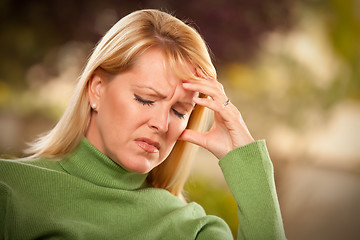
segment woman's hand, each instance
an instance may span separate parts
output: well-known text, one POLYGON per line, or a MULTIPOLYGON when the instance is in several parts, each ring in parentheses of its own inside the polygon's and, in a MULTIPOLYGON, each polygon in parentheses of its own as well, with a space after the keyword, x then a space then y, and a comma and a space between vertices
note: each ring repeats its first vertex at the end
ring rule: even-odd
POLYGON ((238 147, 241 147, 254 141, 254 140, 246 126, 239 111, 231 102, 227 102, 228 100, 221 83, 214 79, 206 78, 201 73, 197 73, 201 78, 187 80, 183 83, 183 87, 188 90, 195 91, 206 95, 210 98, 194 98, 194 102, 199 105, 206 107, 214 111, 214 122, 210 130, 204 133, 191 130, 185 129, 179 139, 193 143, 205 148, 214 154, 219 159, 226 155, 230 151, 238 147))

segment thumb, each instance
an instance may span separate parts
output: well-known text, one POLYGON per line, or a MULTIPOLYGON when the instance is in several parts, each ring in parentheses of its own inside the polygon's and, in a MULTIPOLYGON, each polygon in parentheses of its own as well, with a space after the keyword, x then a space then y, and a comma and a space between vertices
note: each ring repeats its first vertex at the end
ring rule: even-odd
POLYGON ((179 140, 181 140, 189 142, 200 146, 204 148, 206 148, 206 142, 205 133, 203 133, 188 129, 185 129, 181 135, 180 134, 179 140))

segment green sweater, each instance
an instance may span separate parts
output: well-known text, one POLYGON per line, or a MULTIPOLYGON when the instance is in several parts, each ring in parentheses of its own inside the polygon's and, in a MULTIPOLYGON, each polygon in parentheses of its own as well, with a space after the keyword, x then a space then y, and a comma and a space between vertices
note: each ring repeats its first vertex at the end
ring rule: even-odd
MULTIPOLYGON (((215 216, 206 215, 202 207, 195 203, 186 204, 165 190, 146 186, 145 181, 147 175, 128 172, 100 152, 84 138, 74 153, 58 161, 44 159, 27 161, 18 161, 0 160, 0 240, 46 239, 149 239, 233 239, 230 230, 223 220, 215 216)), ((285 239, 284 231, 273 178, 273 169, 264 141, 258 141, 232 151, 219 162, 229 187, 238 203, 239 230, 238 239, 285 239)))

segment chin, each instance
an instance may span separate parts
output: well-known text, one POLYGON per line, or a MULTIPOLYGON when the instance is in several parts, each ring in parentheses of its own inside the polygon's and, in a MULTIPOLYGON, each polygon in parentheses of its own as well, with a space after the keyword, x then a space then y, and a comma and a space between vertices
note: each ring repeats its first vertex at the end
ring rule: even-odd
POLYGON ((153 168, 154 167, 144 167, 140 166, 138 167, 130 168, 126 168, 127 171, 141 174, 146 174, 150 172, 153 168))
POLYGON ((153 164, 151 160, 144 158, 146 159, 142 159, 132 160, 129 164, 123 165, 122 166, 123 168, 130 172, 138 173, 141 174, 145 174, 150 172, 156 165, 153 164))

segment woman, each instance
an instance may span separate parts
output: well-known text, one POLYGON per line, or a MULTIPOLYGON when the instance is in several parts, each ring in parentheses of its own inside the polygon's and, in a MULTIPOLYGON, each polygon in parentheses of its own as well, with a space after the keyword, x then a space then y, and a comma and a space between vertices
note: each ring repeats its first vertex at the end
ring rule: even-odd
POLYGON ((55 128, 35 142, 29 150, 30 156, 26 161, 0 161, 0 239, 45 239, 49 238, 70 239, 232 239, 231 231, 222 219, 212 216, 207 216, 198 204, 183 202, 181 193, 189 171, 192 143, 206 148, 218 158, 226 180, 238 204, 239 222, 238 239, 285 239, 273 178, 272 167, 264 141, 254 141, 235 106, 230 103, 221 85, 216 79, 216 73, 204 42, 196 31, 170 15, 156 10, 141 10, 126 16, 113 26, 98 44, 84 69, 69 106, 55 128), (206 123, 206 108, 214 111, 214 123, 209 131, 203 132, 203 127, 206 123))

